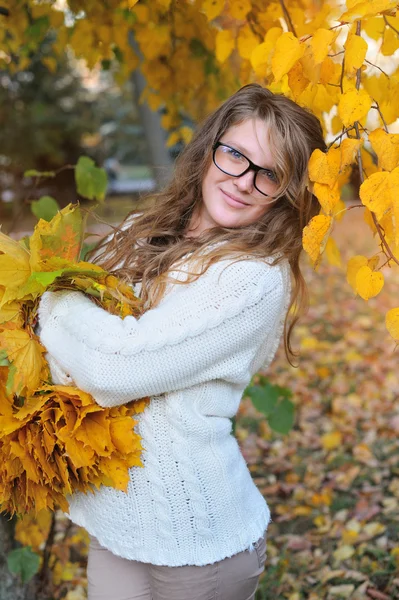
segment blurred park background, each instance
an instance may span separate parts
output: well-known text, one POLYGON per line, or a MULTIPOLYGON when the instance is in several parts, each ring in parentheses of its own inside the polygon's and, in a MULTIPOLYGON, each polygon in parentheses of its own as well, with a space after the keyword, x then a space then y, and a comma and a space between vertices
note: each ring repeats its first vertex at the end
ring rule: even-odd
MULTIPOLYGON (((218 19, 225 2, 91 2, 0 2, 0 24, 3 40, 0 50, 0 221, 2 231, 18 238, 31 232, 37 220, 31 210, 31 202, 50 195, 63 207, 78 200, 86 207, 93 204, 77 193, 73 167, 81 156, 87 156, 107 172, 107 194, 89 221, 91 231, 106 231, 106 223, 118 224, 128 212, 140 210, 152 201, 151 196, 169 177, 176 157, 186 144, 198 119, 248 80, 262 80, 250 59, 255 37, 285 20, 294 30, 306 25, 299 14, 311 11, 311 19, 326 27, 328 9, 340 2, 232 2, 220 28, 232 32, 234 19, 243 32, 238 56, 229 55, 235 69, 223 68, 223 45, 217 51, 207 23, 218 19), (69 44, 64 19, 71 30, 77 21, 81 27, 79 43, 69 44), (28 170, 56 173, 50 177, 24 176, 28 170), (168 103, 157 99, 163 88, 169 87, 168 103), (186 45, 173 50, 168 46, 186 37, 186 45), (174 26, 177 41, 165 41, 174 26), (127 59, 129 48, 134 49, 134 58, 127 59), (139 68, 142 55, 147 59, 143 68, 139 68)), ((242 400, 235 432, 254 479, 270 505, 272 520, 268 535, 268 558, 256 600, 332 600, 342 598, 387 600, 399 598, 399 375, 396 346, 385 326, 385 313, 399 304, 399 273, 397 267, 384 269, 384 291, 367 302, 357 296, 346 280, 346 262, 355 255, 372 256, 380 252, 378 237, 372 234, 358 201, 359 172, 355 167, 342 186, 343 218, 336 220, 333 236, 340 253, 331 248, 323 256, 317 271, 305 255, 302 264, 309 289, 310 310, 297 327, 294 339, 299 355, 297 369, 288 365, 282 346, 266 375, 271 384, 290 390, 295 409, 295 424, 286 436, 273 431, 264 415, 257 411, 249 397, 242 400)), ((13 585, 28 581, 32 553, 40 557, 38 598, 77 600, 86 598, 85 566, 88 536, 60 515, 44 514, 10 522, 12 538, 0 537, 0 567, 7 564, 7 553, 16 548, 28 548, 13 585)), ((398 82, 398 47, 392 42, 392 52, 381 57, 379 79, 398 82)), ((390 133, 398 132, 399 98, 398 87, 392 97, 390 133)), ((13 593, 4 591, 3 600, 33 597, 29 582, 13 593)), ((391 34, 399 36, 398 18, 392 11, 370 17, 392 19, 391 34)), ((382 10, 394 9, 394 3, 381 3, 382 10)), ((334 137, 333 124, 326 134, 330 142, 334 137)))

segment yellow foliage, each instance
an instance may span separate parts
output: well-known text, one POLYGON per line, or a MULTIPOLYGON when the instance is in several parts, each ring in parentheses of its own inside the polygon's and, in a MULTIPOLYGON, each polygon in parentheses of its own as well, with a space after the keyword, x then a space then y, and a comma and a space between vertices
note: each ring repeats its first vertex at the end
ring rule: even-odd
POLYGON ((371 107, 372 100, 368 93, 364 90, 350 89, 343 94, 339 100, 338 111, 339 116, 346 127, 366 117, 371 107))
POLYGON ((347 281, 352 288, 356 293, 356 276, 360 268, 368 264, 368 259, 364 256, 358 255, 353 257, 348 261, 347 266, 347 281))
POLYGON ((366 301, 371 298, 379 294, 383 287, 384 283, 384 277, 382 273, 373 271, 368 265, 363 265, 365 266, 361 266, 356 275, 356 290, 359 295, 366 301))
POLYGON ((332 227, 333 222, 331 217, 322 215, 317 215, 311 219, 310 223, 303 229, 303 246, 310 258, 315 269, 318 265, 332 227))
POLYGON ((332 431, 334 432, 327 433, 322 436, 321 435, 321 440, 323 448, 328 451, 334 449, 338 447, 342 444, 342 433, 339 431, 332 431))
POLYGON ((337 34, 333 31, 322 28, 316 30, 310 42, 314 58, 316 64, 321 63, 325 60, 329 51, 331 45, 337 36, 337 34))
POLYGON ((288 32, 282 34, 277 40, 274 54, 272 58, 272 69, 275 80, 279 82, 283 75, 286 74, 303 55, 305 50, 305 46, 299 42, 297 38, 292 33, 288 32))
POLYGON ((202 2, 201 9, 205 14, 210 21, 214 19, 220 15, 223 9, 225 4, 225 0, 203 0, 202 2))
POLYGON ((238 35, 237 42, 237 48, 240 56, 244 59, 250 59, 253 51, 259 43, 258 37, 256 36, 248 25, 245 25, 240 28, 238 35))
POLYGON ((268 31, 263 42, 255 47, 250 57, 252 67, 258 76, 265 77, 271 73, 271 57, 275 47, 276 42, 283 32, 281 28, 277 27, 271 27, 268 31))
POLYGON ((234 19, 239 20, 244 20, 247 15, 251 10, 252 6, 251 0, 233 0, 229 2, 229 8, 228 12, 234 19))
POLYGON ((356 2, 352 8, 341 15, 339 19, 341 21, 351 22, 355 20, 367 17, 372 17, 383 11, 396 8, 397 4, 397 0, 374 0, 371 2, 367 0, 360 2, 356 2))
MULTIPOLYGON (((102 409, 91 396, 73 387, 49 385, 50 373, 44 356, 45 350, 33 330, 38 298, 45 289, 79 289, 89 294, 108 311, 122 316, 140 314, 140 304, 129 286, 95 265, 78 261, 83 235, 82 217, 79 208, 68 206, 57 214, 51 222, 40 220, 30 238, 29 251, 3 234, 0 239, 3 264, 12 264, 17 273, 19 264, 24 277, 22 287, 7 287, 8 301, 4 303, 6 293, 0 288, 2 302, 0 332, 1 363, 0 372, 0 506, 11 514, 61 507, 64 511, 69 509, 65 496, 76 490, 86 491, 93 486, 110 485, 125 491, 129 479, 128 468, 140 465, 141 439, 133 430, 135 423, 131 416, 145 409, 146 401, 135 402, 118 408, 102 409), (31 285, 25 282, 28 272, 31 285)), ((38 532, 34 530, 31 535, 37 545, 38 532)))
POLYGON ((394 200, 398 198, 399 190, 399 166, 391 172, 377 172, 373 174, 364 181, 360 188, 360 197, 364 205, 376 214, 377 219, 380 221, 386 212, 392 207, 394 200))
POLYGON ((216 57, 220 63, 225 62, 230 55, 233 50, 235 46, 235 39, 232 32, 229 30, 219 30, 216 36, 216 57))
POLYGON ((369 134, 369 140, 373 148, 377 155, 378 161, 378 166, 385 170, 390 171, 394 170, 397 167, 399 167, 399 134, 389 134, 382 129, 376 129, 369 134))
POLYGON ((399 341, 399 308, 393 308, 387 312, 386 317, 386 326, 388 331, 393 338, 397 341, 399 341))
POLYGON ((337 267, 342 267, 342 262, 340 252, 338 247, 334 239, 330 236, 327 241, 325 249, 325 255, 329 263, 330 264, 337 267))
POLYGON ((354 34, 350 34, 347 39, 345 46, 345 72, 349 74, 353 73, 362 66, 365 59, 368 46, 366 41, 360 36, 354 34))

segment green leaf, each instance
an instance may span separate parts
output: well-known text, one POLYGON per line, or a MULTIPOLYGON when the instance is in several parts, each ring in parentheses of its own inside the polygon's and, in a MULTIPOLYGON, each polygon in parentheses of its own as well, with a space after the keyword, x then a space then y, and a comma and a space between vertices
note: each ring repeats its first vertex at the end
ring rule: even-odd
POLYGON ((104 200, 107 187, 107 175, 104 169, 96 167, 94 161, 88 157, 82 155, 79 159, 75 169, 75 177, 78 193, 86 198, 91 200, 95 199, 100 201, 104 200))
POLYGON ((0 350, 0 367, 7 366, 11 365, 10 364, 7 353, 5 350, 0 350))
POLYGON ((31 169, 24 172, 24 177, 48 177, 48 178, 57 176, 55 175, 57 174, 53 171, 47 171, 41 172, 37 170, 33 169, 31 169))
POLYGON ((63 274, 64 270, 59 270, 47 272, 33 272, 30 277, 28 281, 31 280, 38 282, 46 288, 52 283, 53 283, 55 279, 63 274))
POLYGON ((24 584, 31 580, 34 575, 38 572, 40 564, 40 559, 39 555, 33 552, 30 547, 24 547, 11 551, 7 556, 7 562, 9 570, 15 575, 20 576, 23 584, 24 584))
POLYGON ((274 386, 267 382, 263 386, 256 385, 248 387, 245 392, 252 400, 253 404, 258 411, 268 416, 272 413, 276 406, 279 398, 279 393, 276 386, 274 386))
POLYGON ((285 397, 284 399, 279 402, 275 409, 272 413, 268 418, 268 422, 271 428, 275 431, 282 434, 287 434, 292 428, 294 423, 295 415, 295 407, 293 403, 285 397))
POLYGON ((60 209, 58 204, 56 200, 50 196, 43 196, 38 200, 32 201, 31 206, 31 210, 34 215, 39 219, 41 218, 47 221, 51 221, 51 220, 57 213, 60 209))

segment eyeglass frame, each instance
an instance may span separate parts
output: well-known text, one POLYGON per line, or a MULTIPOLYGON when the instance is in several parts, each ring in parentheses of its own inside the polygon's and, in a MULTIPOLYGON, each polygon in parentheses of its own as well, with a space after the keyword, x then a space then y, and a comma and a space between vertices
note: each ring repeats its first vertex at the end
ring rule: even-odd
POLYGON ((261 167, 252 162, 252 161, 239 150, 231 146, 220 141, 217 141, 213 146, 213 153, 212 158, 215 165, 220 171, 230 176, 235 178, 240 177, 245 174, 250 170, 254 172, 253 184, 256 190, 263 195, 267 197, 273 197, 261 191, 256 185, 256 176, 259 171, 270 171, 275 172, 271 169, 268 169, 264 167, 261 167), (241 155, 244 159, 248 161, 249 165, 241 174, 237 175, 232 174, 225 171, 218 165, 215 159, 215 155, 217 150, 221 145, 232 150, 236 152, 241 155))

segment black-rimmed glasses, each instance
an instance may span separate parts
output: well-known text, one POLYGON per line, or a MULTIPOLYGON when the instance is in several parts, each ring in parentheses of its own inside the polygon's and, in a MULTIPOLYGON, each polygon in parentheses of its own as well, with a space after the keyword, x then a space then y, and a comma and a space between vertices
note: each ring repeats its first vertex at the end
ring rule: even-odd
POLYGON ((254 180, 253 184, 256 190, 266 196, 273 196, 277 191, 279 186, 276 174, 273 170, 268 169, 256 165, 249 159, 239 151, 232 147, 219 141, 213 147, 213 163, 224 173, 233 177, 239 177, 251 170, 254 172, 254 180))

